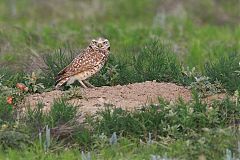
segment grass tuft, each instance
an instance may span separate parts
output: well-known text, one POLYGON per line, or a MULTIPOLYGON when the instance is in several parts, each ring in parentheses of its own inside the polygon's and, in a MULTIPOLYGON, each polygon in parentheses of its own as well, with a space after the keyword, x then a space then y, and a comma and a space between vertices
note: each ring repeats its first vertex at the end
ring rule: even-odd
POLYGON ((228 91, 232 93, 237 90, 240 89, 240 63, 239 65, 240 59, 240 55, 235 52, 236 53, 232 53, 226 56, 223 56, 215 60, 216 61, 206 63, 205 67, 205 71, 207 76, 210 77, 212 82, 217 81, 215 80, 220 81, 227 90, 228 91))

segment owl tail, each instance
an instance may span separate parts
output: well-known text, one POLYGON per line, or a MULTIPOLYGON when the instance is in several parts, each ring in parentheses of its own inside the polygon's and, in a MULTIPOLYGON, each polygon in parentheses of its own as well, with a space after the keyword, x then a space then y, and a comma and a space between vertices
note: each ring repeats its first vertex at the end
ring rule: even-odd
POLYGON ((58 89, 63 85, 69 80, 69 77, 68 77, 66 78, 65 78, 57 82, 55 86, 55 89, 58 89))

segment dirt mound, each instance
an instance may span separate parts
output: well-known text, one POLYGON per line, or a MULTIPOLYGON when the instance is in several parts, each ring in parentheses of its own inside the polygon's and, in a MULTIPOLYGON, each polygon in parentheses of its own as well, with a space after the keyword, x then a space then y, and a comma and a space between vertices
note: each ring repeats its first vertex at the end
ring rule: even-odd
POLYGON ((79 106, 80 110, 86 113, 90 112, 91 113, 95 112, 99 109, 103 108, 107 104, 111 104, 117 107, 121 107, 125 109, 131 110, 144 105, 158 102, 158 97, 161 97, 169 101, 176 101, 181 96, 185 101, 189 101, 191 98, 191 92, 183 86, 179 86, 175 84, 171 83, 160 83, 149 81, 142 83, 136 83, 127 85, 119 86, 121 85, 111 87, 107 86, 86 89, 78 88, 78 93, 75 91, 61 91, 57 90, 40 94, 36 94, 26 97, 26 103, 28 103, 32 106, 36 105, 36 103, 41 102, 44 104, 46 110, 48 110, 55 99, 65 95, 70 97, 69 102, 75 105, 79 106), (75 94, 79 96, 79 92, 81 98, 77 98, 75 94))

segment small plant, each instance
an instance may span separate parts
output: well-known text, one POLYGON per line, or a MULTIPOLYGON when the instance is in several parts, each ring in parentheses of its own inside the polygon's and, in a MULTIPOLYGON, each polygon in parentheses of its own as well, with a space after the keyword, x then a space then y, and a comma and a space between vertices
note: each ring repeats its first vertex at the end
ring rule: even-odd
MULTIPOLYGON (((51 126, 51 133, 54 139, 59 140, 63 140, 65 139, 70 140, 74 137, 75 139, 79 138, 80 140, 79 136, 84 136, 85 132, 87 135, 88 133, 86 129, 86 133, 84 127, 81 126, 73 123, 75 120, 74 118, 76 117, 77 109, 76 107, 65 102, 65 99, 56 99, 53 104, 50 111, 48 112, 43 111, 43 105, 40 101, 35 107, 30 108, 30 107, 27 108, 25 117, 23 117, 22 121, 25 122, 26 126, 26 130, 30 133, 32 137, 37 137, 37 135, 42 137, 42 133, 46 130, 46 126, 50 126, 49 129, 51 126)), ((39 141, 42 142, 42 140, 39 141)))
POLYGON ((48 125, 46 125, 45 129, 46 127, 46 137, 44 145, 44 148, 45 152, 48 152, 50 145, 51 141, 50 134, 50 128, 49 130, 48 125))
POLYGON ((51 131, 49 127, 48 126, 47 124, 45 127, 45 132, 44 131, 40 131, 38 134, 39 144, 42 149, 43 147, 44 152, 48 152, 50 148, 51 142, 51 131), (42 136, 42 133, 46 133, 45 134, 45 136, 42 136), (45 144, 42 144, 43 140, 45 140, 44 143, 45 144))
POLYGON ((81 155, 82 159, 83 160, 91 160, 91 153, 89 152, 86 154, 82 151, 81 155))
POLYGON ((68 122, 74 118, 75 118, 77 111, 77 107, 73 106, 74 105, 69 104, 63 99, 56 99, 54 102, 52 107, 50 111, 47 116, 48 116, 48 122, 51 127, 54 127, 58 125, 64 124, 68 122))
POLYGON ((190 67, 186 67, 182 66, 182 73, 183 75, 182 80, 182 84, 190 86, 189 85, 196 80, 195 79, 195 78, 201 76, 200 73, 197 72, 195 67, 194 67, 190 69, 190 67))
POLYGON ((136 71, 139 77, 141 77, 141 81, 152 80, 171 82, 178 82, 180 83, 182 78, 181 67, 180 63, 177 60, 173 52, 169 46, 163 43, 161 43, 157 40, 150 40, 146 45, 137 55, 134 60, 134 63, 133 63, 135 71, 136 71))
POLYGON ((9 97, 8 99, 4 96, 1 97, 0 95, 0 126, 5 123, 8 122, 9 122, 13 121, 14 117, 13 119, 14 110, 13 106, 12 102, 13 103, 11 99, 9 99, 13 97, 9 97))
POLYGON ((30 142, 30 137, 27 135, 23 133, 16 131, 0 130, 0 146, 5 150, 11 148, 19 149, 23 149, 32 144, 31 140, 30 142))
POLYGON ((205 68, 206 74, 210 79, 211 82, 218 81, 222 83, 224 88, 226 88, 226 90, 232 93, 236 90, 239 89, 240 79, 240 77, 236 71, 239 71, 240 69, 239 60, 240 62, 240 55, 236 53, 233 53, 226 56, 222 56, 218 59, 212 62, 210 62, 206 63, 205 68))
POLYGON ((195 77, 195 81, 190 84, 191 89, 193 89, 197 91, 198 91, 199 95, 202 97, 204 97, 219 93, 224 92, 224 90, 220 82, 216 81, 215 80, 212 84, 209 79, 211 78, 204 76, 201 77, 195 77))
POLYGON ((38 102, 36 106, 32 108, 29 106, 27 107, 26 114, 24 118, 25 122, 28 127, 29 130, 34 134, 34 133, 38 133, 39 131, 43 131, 42 130, 46 124, 47 119, 47 115, 44 113, 43 108, 44 107, 43 103, 39 102, 38 102))
POLYGON ((160 155, 151 155, 151 159, 149 160, 175 160, 171 158, 167 158, 167 156, 165 156, 161 157, 160 155))
POLYGON ((15 114, 17 111, 17 105, 24 99, 24 95, 23 92, 15 88, 10 88, 6 86, 0 86, 0 124, 7 122, 11 122, 14 121, 15 115, 15 114))
POLYGON ((148 137, 147 144, 151 145, 153 143, 152 138, 152 134, 150 133, 148 133, 148 137))
POLYGON ((24 78, 25 74, 26 73, 21 72, 17 72, 12 70, 9 68, 3 66, 3 67, 0 68, 0 78, 1 76, 0 80, 1 84, 0 86, 4 87, 4 88, 8 87, 9 88, 13 88, 17 85, 16 84, 20 82, 20 83, 24 82, 23 76, 24 78))
POLYGON ((109 140, 110 145, 113 145, 117 143, 117 137, 116 132, 114 132, 109 140))
MULTIPOLYGON (((30 92, 34 93, 43 91, 45 88, 43 84, 42 83, 38 83, 39 75, 34 72, 33 71, 31 75, 28 75, 24 77, 26 86, 27 86, 27 89, 25 87, 25 90, 28 90, 30 92)), ((21 87, 20 84, 18 84, 19 87, 24 89, 22 85, 21 87)))
POLYGON ((0 89, 3 85, 2 82, 4 75, 0 75, 0 89))
POLYGON ((113 55, 110 55, 110 56, 105 66, 101 69, 99 73, 98 73, 94 76, 91 79, 90 77, 90 82, 96 86, 101 86, 105 85, 112 86, 117 84, 121 82, 125 83, 124 82, 128 79, 124 78, 126 79, 121 78, 121 74, 120 71, 124 69, 113 55))
POLYGON ((79 98, 79 99, 83 98, 83 96, 82 89, 79 87, 74 86, 70 86, 70 88, 67 92, 66 90, 64 97, 67 99, 79 98))
POLYGON ((117 80, 119 75, 118 70, 118 65, 112 65, 110 64, 105 67, 106 71, 102 76, 106 84, 111 86, 115 84, 116 80, 117 80))
POLYGON ((77 51, 72 50, 68 47, 65 47, 67 48, 55 50, 55 52, 50 54, 47 54, 43 56, 43 60, 46 66, 41 68, 43 77, 42 82, 45 86, 50 87, 52 87, 55 83, 55 81, 54 80, 59 71, 60 71, 68 65, 74 59, 77 54, 77 51))

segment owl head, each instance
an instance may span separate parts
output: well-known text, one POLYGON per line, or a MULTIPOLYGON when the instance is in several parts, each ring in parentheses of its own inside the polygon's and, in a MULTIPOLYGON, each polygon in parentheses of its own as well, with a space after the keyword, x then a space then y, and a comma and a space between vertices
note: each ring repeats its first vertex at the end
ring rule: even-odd
POLYGON ((90 47, 94 49, 95 50, 100 50, 98 49, 103 50, 108 50, 109 52, 110 48, 110 44, 108 40, 108 39, 103 38, 99 38, 97 39, 93 39, 90 44, 90 47))

